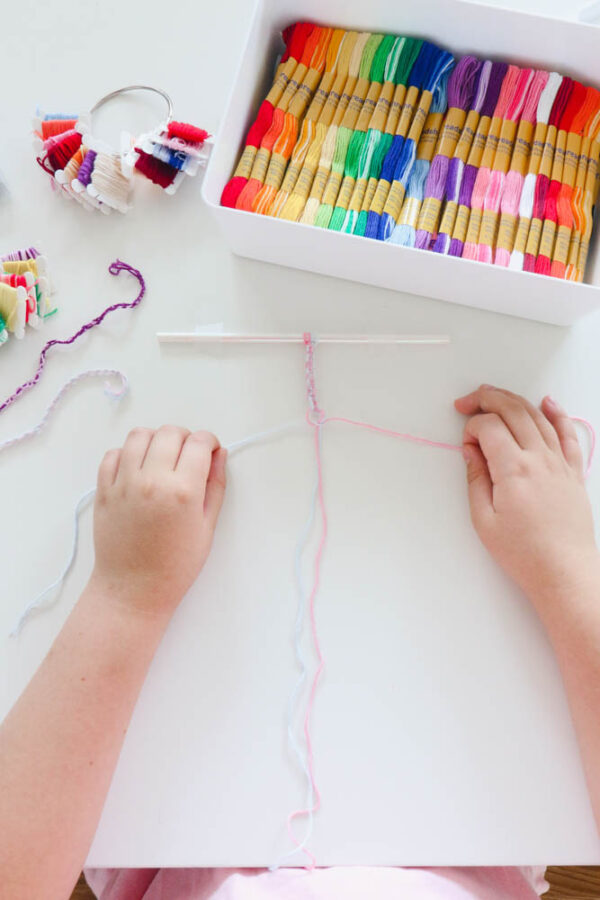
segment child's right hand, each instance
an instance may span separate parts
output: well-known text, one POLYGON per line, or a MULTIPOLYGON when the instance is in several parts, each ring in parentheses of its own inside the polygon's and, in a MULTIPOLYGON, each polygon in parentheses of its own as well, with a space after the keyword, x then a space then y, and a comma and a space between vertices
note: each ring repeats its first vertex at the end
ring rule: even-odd
POLYGON ((465 426, 464 445, 472 519, 480 538, 491 554, 534 602, 544 603, 577 585, 581 576, 600 566, 591 509, 584 485, 582 456, 573 424, 566 412, 549 398, 544 399, 541 412, 523 398, 509 392, 483 385, 478 390, 456 401, 456 410, 471 417, 465 426))
POLYGON ((96 559, 92 581, 106 601, 112 598, 127 609, 167 620, 201 570, 209 553, 225 490, 225 463, 227 455, 214 435, 204 432, 191 433, 186 429, 173 426, 164 426, 156 431, 137 427, 128 436, 122 449, 109 451, 105 456, 99 469, 94 521, 96 559))

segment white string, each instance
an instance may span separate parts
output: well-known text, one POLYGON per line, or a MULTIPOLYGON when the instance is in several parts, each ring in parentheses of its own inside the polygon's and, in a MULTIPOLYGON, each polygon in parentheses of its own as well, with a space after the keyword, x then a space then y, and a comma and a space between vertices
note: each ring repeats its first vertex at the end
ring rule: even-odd
POLYGON ((128 390, 128 379, 121 371, 112 369, 98 369, 85 371, 75 376, 65 383, 56 395, 47 408, 38 424, 26 431, 0 442, 0 452, 20 443, 40 433, 46 425, 53 412, 62 399, 76 384, 85 379, 95 377, 115 377, 122 383, 119 389, 112 388, 108 381, 105 385, 105 394, 120 400, 128 390))
POLYGON ((11 632, 12 637, 17 636, 25 623, 34 611, 44 610, 52 607, 58 598, 59 592, 45 602, 45 598, 56 588, 61 587, 74 562, 77 550, 79 533, 79 517, 89 500, 95 495, 97 489, 93 488, 82 495, 75 508, 74 517, 74 530, 72 546, 68 561, 61 575, 32 600, 24 610, 11 632))
MULTIPOLYGON (((51 608, 55 603, 60 595, 60 590, 73 564, 77 550, 79 530, 79 518, 88 501, 95 495, 96 487, 85 492, 79 500, 75 508, 73 537, 69 559, 61 575, 32 600, 24 610, 10 634, 14 637, 18 635, 32 613, 36 610, 45 610, 51 608), (45 597, 57 588, 56 593, 53 598, 45 602, 45 597)), ((32 430, 9 440, 0 445, 0 450, 17 443, 40 431, 54 407, 67 390, 78 380, 89 375, 97 374, 112 374, 120 377, 124 385, 122 393, 113 395, 119 397, 126 391, 127 380, 123 373, 113 370, 96 370, 82 373, 66 383, 51 403, 40 423, 32 430)), ((304 422, 294 422, 258 433, 225 446, 230 453, 237 451, 253 443, 305 426, 304 422)))

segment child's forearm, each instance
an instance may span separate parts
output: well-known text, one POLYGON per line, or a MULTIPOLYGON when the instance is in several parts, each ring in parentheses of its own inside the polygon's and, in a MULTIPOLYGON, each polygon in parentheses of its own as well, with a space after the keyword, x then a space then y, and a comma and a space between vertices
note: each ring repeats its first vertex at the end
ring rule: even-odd
POLYGON ((47 656, 0 730, 0 786, 2 834, 0 838, 0 894, 13 900, 58 900, 69 897, 88 853, 138 694, 154 653, 166 627, 167 619, 140 611, 143 605, 128 597, 125 603, 116 591, 92 579, 47 656))
POLYGON ((600 831, 600 555, 586 562, 584 560, 573 572, 566 572, 552 587, 546 586, 531 598, 553 644, 560 667, 577 736, 596 822, 600 831))

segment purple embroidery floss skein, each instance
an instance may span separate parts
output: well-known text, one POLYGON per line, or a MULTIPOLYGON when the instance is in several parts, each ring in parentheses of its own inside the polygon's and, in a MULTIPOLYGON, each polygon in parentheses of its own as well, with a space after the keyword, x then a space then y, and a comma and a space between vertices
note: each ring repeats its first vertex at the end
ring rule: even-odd
POLYGON ((483 152, 493 116, 497 106, 501 90, 508 71, 508 65, 504 63, 493 63, 488 86, 479 121, 469 154, 462 176, 458 198, 458 208, 456 212, 450 245, 448 252, 451 256, 461 257, 468 226, 473 191, 483 152))
POLYGON ((449 165, 445 193, 446 204, 438 231, 438 235, 431 249, 435 252, 444 254, 448 253, 458 205, 460 189, 462 183, 465 165, 480 118, 482 109, 488 90, 493 70, 493 63, 487 59, 482 66, 472 108, 468 114, 465 125, 449 165))
POLYGON ((449 80, 448 87, 448 111, 440 139, 438 151, 432 162, 425 188, 425 197, 421 209, 415 243, 417 249, 428 249, 437 230, 446 189, 450 160, 453 155, 464 127, 467 114, 476 92, 480 72, 482 65, 481 61, 472 56, 465 56, 458 63, 449 80))

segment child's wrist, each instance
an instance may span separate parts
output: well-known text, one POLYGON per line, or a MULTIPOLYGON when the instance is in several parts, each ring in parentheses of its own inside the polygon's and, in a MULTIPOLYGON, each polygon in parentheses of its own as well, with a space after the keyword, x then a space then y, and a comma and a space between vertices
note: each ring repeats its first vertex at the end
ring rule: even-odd
POLYGON ((125 627, 129 626, 151 630, 165 631, 171 617, 181 598, 173 596, 171 591, 163 586, 158 586, 147 582, 143 583, 137 578, 113 578, 94 569, 84 593, 86 602, 94 606, 99 615, 112 616, 125 627))
POLYGON ((562 558, 561 562, 550 566, 537 573, 535 584, 525 591, 548 630, 560 629, 570 616, 584 617, 588 615, 595 617, 600 616, 600 553, 593 547, 587 552, 562 558))

